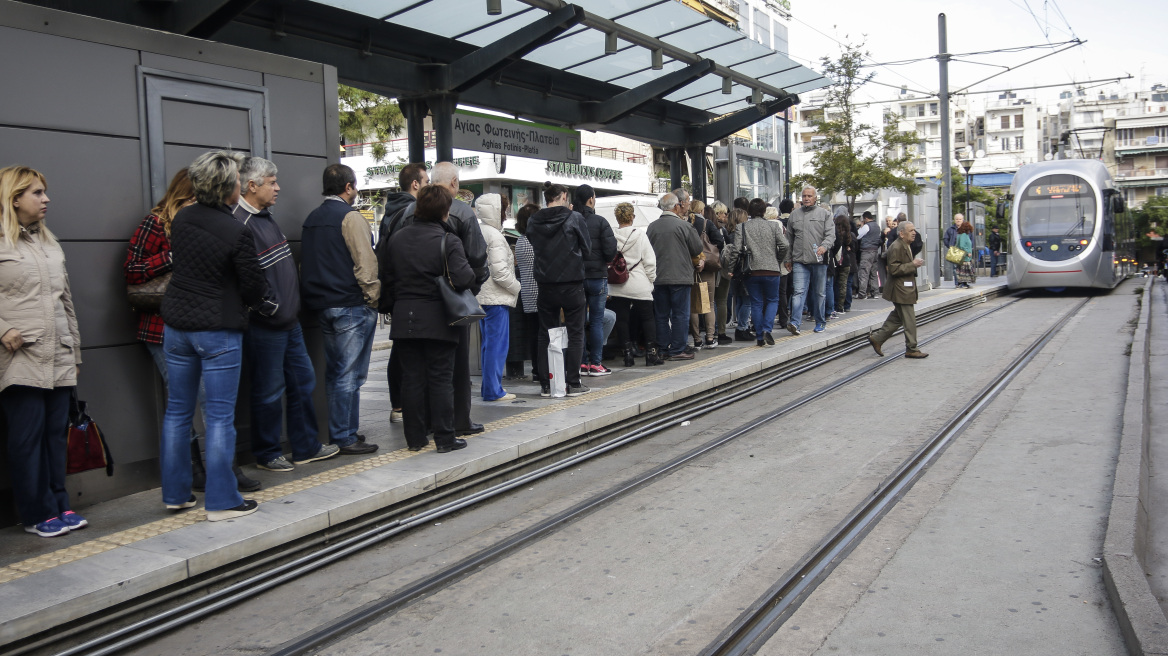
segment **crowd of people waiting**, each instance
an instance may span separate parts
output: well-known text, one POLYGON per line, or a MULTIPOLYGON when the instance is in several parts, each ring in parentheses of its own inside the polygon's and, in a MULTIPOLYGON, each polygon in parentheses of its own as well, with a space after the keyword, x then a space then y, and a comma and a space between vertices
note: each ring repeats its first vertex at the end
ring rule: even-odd
MULTIPOLYGON (((366 381, 378 313, 392 316, 388 374, 393 422, 402 422, 408 449, 425 449, 431 434, 439 454, 466 447, 464 437, 484 430, 471 420, 470 332, 448 323, 438 285, 473 291, 486 314, 480 323, 481 396, 486 403, 511 401, 502 381, 523 377, 527 359, 544 397, 552 396, 548 357, 549 329, 566 328, 567 346, 562 349, 567 397, 590 392, 582 378, 610 375, 602 354, 613 330, 625 366, 692 360, 699 351, 744 340, 769 348, 777 328, 798 336, 806 319, 820 333, 856 299, 875 295, 886 277, 879 256, 899 235, 893 217, 881 231, 868 213, 855 222, 820 205, 816 189, 803 188, 799 208, 786 198, 776 208, 759 198, 705 204, 680 188, 659 198, 660 216, 645 226, 634 226, 634 207, 626 202, 615 207, 616 229, 595 212, 594 189, 545 183, 543 207, 530 202, 517 211, 514 244, 504 235, 502 198, 484 193, 471 205, 459 198, 458 168, 451 162, 407 164, 399 173, 400 192, 388 195, 377 240, 366 218, 353 207, 358 193, 353 169, 335 163, 323 171, 323 202, 303 222, 299 266, 272 212, 280 191, 275 163, 262 158, 212 150, 175 175, 164 196, 134 231, 123 266, 126 283, 164 287, 160 307, 140 310, 137 336, 153 359, 168 391, 160 452, 163 503, 171 511, 194 507, 201 490, 210 522, 254 513, 259 505, 241 494, 261 487, 235 464, 235 409, 243 361, 250 371, 250 449, 258 468, 278 472, 341 455, 366 455, 378 450, 358 432, 360 388, 366 381), (324 342, 329 441, 322 445, 312 399, 316 378, 299 320, 302 313, 318 321, 324 342), (202 450, 193 418, 200 407, 205 431, 202 450), (282 453, 281 438, 286 426, 291 455, 282 453), (614 279, 610 269, 620 261, 623 274, 614 279)), ((88 522, 70 509, 65 486, 65 429, 81 362, 80 337, 61 248, 43 222, 49 203, 44 175, 18 165, 0 170, 0 402, 7 421, 14 493, 24 530, 49 538, 83 528, 88 522)))

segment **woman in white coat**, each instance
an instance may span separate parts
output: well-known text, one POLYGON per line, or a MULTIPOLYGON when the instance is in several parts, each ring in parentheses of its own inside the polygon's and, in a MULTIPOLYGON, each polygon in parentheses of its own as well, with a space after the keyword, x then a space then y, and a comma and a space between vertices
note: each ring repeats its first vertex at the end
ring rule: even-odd
POLYGON ((486 311, 486 317, 480 321, 482 382, 481 387, 482 399, 489 402, 505 402, 514 399, 515 395, 504 390, 501 383, 509 346, 509 308, 515 306, 521 287, 520 283, 515 274, 515 257, 502 232, 501 198, 499 194, 482 194, 476 201, 475 205, 480 221, 480 227, 487 246, 487 260, 490 276, 484 284, 476 298, 486 311))
POLYGON ((618 252, 624 257, 629 274, 628 280, 621 284, 609 284, 608 308, 615 312, 618 338, 624 346, 624 366, 633 366, 636 344, 630 337, 631 320, 640 321, 641 335, 646 343, 646 366, 661 365, 665 362, 660 358, 656 342, 656 328, 652 293, 656 276, 656 255, 644 229, 633 227, 634 209, 630 203, 621 203, 614 209, 619 226, 615 233, 618 252))

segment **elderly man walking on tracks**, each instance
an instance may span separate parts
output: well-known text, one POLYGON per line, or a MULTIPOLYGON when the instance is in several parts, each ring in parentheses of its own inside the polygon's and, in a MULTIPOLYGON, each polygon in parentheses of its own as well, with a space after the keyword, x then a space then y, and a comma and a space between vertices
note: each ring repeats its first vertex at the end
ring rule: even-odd
POLYGON ((905 358, 922 359, 929 355, 917 349, 915 309, 914 305, 918 299, 918 292, 916 284, 916 270, 925 263, 922 259, 913 257, 910 246, 916 235, 916 229, 911 222, 903 221, 896 226, 900 238, 891 243, 887 256, 887 269, 891 279, 884 285, 883 298, 893 303, 894 307, 881 328, 869 335, 868 339, 872 347, 878 355, 883 356, 881 348, 884 342, 899 328, 903 326, 906 344, 905 358))

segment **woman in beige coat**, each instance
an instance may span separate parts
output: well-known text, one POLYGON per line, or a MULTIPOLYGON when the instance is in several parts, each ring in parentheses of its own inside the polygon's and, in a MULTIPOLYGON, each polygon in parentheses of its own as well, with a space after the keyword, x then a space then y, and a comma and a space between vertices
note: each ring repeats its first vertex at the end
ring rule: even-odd
POLYGON ((515 394, 506 392, 501 383, 510 342, 509 327, 509 308, 515 305, 522 285, 516 277, 514 255, 501 231, 502 220, 501 195, 492 193, 480 195, 475 204, 481 223, 480 228, 487 246, 487 260, 491 275, 483 284, 477 299, 487 313, 486 317, 480 321, 482 382, 481 393, 483 400, 489 402, 508 402, 516 398, 515 394))
POLYGON ((14 166, 0 169, 0 344, 0 409, 4 413, 8 429, 8 455, 11 480, 20 518, 27 532, 50 538, 85 527, 88 521, 71 511, 65 485, 68 412, 81 361, 79 330, 71 297, 63 250, 43 223, 49 204, 44 176, 30 167, 14 166))

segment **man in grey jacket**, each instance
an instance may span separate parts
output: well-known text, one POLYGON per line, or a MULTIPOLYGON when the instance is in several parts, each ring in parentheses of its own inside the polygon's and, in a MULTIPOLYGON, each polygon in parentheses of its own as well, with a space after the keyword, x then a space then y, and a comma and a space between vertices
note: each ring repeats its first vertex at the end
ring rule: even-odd
POLYGON ((695 352, 686 345, 690 314, 690 295, 694 280, 695 267, 692 259, 702 254, 702 244, 696 230, 680 216, 682 207, 676 195, 668 193, 660 198, 658 205, 663 212, 660 218, 650 224, 646 232, 655 253, 657 261, 657 275, 653 293, 658 342, 662 359, 692 360, 695 352))
POLYGON ((793 293, 791 319, 787 326, 792 335, 800 335, 799 328, 803 318, 803 310, 810 291, 811 297, 811 313, 815 323, 814 332, 822 332, 826 326, 824 314, 825 289, 827 265, 823 261, 823 256, 834 244, 835 233, 832 215, 828 210, 817 205, 817 189, 807 186, 802 190, 800 207, 790 215, 788 226, 791 238, 793 293))

